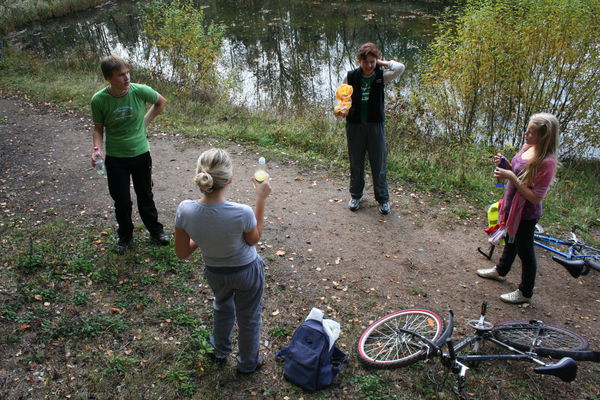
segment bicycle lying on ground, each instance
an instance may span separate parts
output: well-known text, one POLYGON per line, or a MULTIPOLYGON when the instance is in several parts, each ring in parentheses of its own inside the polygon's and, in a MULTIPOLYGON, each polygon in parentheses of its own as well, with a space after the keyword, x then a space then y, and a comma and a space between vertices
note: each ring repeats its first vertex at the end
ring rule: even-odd
MULTIPOLYGON (((549 236, 543 235, 544 231, 542 227, 538 223, 534 237, 534 244, 555 254, 552 259, 566 268, 570 275, 576 278, 580 276, 587 275, 592 268, 600 273, 600 250, 588 245, 582 240, 576 236, 575 232, 577 226, 572 227, 568 240, 559 239, 549 236)), ((486 253, 479 246, 477 250, 489 260, 491 260, 495 247, 493 243, 486 253)))
POLYGON ((361 361, 369 365, 379 367, 398 367, 410 365, 420 360, 439 358, 442 365, 456 375, 456 385, 453 390, 461 399, 468 399, 465 390, 465 381, 469 363, 493 360, 508 360, 529 361, 539 365, 533 369, 536 373, 555 376, 566 382, 570 382, 575 379, 577 371, 576 361, 587 361, 600 362, 600 352, 588 350, 588 341, 575 332, 538 321, 509 321, 493 325, 485 321, 486 303, 482 303, 480 319, 467 322, 476 332, 455 345, 452 340, 453 326, 453 312, 449 311, 448 324, 444 329, 444 320, 436 312, 425 309, 408 309, 389 314, 370 325, 361 336, 358 342, 358 350, 361 361), (506 350, 509 354, 478 354, 486 340, 506 350), (547 362, 542 360, 546 357, 561 359, 557 362, 547 362), (470 346, 470 352, 461 356, 457 353, 470 346))

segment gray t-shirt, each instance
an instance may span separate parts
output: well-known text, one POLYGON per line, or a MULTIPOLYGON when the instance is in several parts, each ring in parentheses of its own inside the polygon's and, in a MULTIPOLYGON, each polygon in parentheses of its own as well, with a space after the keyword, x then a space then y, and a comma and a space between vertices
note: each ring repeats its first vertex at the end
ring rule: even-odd
POLYGON ((175 219, 175 227, 185 230, 201 250, 205 264, 211 267, 236 267, 248 264, 256 259, 257 255, 256 247, 246 244, 242 233, 252 231, 256 226, 257 222, 252 208, 246 205, 228 201, 213 205, 208 205, 192 200, 183 200, 178 207, 175 219))

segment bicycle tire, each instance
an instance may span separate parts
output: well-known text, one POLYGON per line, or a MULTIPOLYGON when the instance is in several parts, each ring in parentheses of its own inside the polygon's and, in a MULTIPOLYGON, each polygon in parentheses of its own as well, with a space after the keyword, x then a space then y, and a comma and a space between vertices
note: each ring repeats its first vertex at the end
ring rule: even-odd
POLYGON ((434 342, 444 331, 444 320, 438 313, 425 309, 407 309, 392 313, 374 322, 363 332, 358 341, 358 351, 360 360, 366 364, 372 366, 387 368, 405 366, 425 358, 427 352, 423 348, 423 342, 414 332, 434 342), (399 328, 410 332, 398 332, 399 328))
POLYGON ((533 345, 533 341, 540 327, 540 323, 533 323, 529 321, 506 321, 495 325, 492 331, 495 338, 522 351, 532 351, 541 356, 546 356, 554 358, 560 358, 568 356, 573 356, 572 358, 577 359, 577 353, 588 348, 589 345, 587 340, 579 334, 564 328, 554 326, 543 323, 541 325, 541 335, 537 336, 538 342, 533 345))
POLYGON ((576 254, 582 256, 591 256, 589 257, 577 257, 582 259, 587 266, 592 268, 600 272, 600 249, 596 249, 591 246, 583 245, 575 251, 576 254))

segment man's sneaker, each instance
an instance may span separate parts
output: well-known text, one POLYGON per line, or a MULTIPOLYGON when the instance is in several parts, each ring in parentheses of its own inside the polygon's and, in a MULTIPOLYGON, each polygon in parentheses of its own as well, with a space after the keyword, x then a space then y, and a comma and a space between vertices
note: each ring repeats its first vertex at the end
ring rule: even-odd
POLYGON ((351 198, 348 204, 348 208, 352 211, 357 211, 360 207, 360 198, 356 199, 355 198, 351 198))
POLYGON ((390 212, 390 203, 386 201, 379 204, 379 212, 383 215, 388 215, 390 212))
POLYGON ((119 239, 116 246, 115 251, 116 254, 121 255, 122 255, 127 251, 131 244, 131 240, 128 241, 123 239, 119 239))
POLYGON ((485 269, 481 269, 477 270, 477 275, 483 278, 499 281, 504 281, 505 277, 499 275, 495 266, 494 268, 485 269))
POLYGON ((531 297, 525 297, 519 289, 518 289, 513 292, 507 293, 500 296, 501 300, 507 303, 515 304, 519 304, 526 303, 530 302, 531 297))
POLYGON ((163 246, 167 246, 170 242, 170 236, 162 232, 151 236, 152 240, 157 244, 163 246))

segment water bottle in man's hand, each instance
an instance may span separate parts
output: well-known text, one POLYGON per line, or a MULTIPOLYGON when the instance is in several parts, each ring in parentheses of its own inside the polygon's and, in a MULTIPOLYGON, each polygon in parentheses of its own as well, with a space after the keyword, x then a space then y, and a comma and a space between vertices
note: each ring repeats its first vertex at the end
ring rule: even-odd
POLYGON ((98 147, 94 147, 94 152, 92 156, 92 157, 94 161, 94 165, 97 173, 101 175, 104 175, 106 171, 105 172, 105 168, 104 159, 102 153, 98 147))

